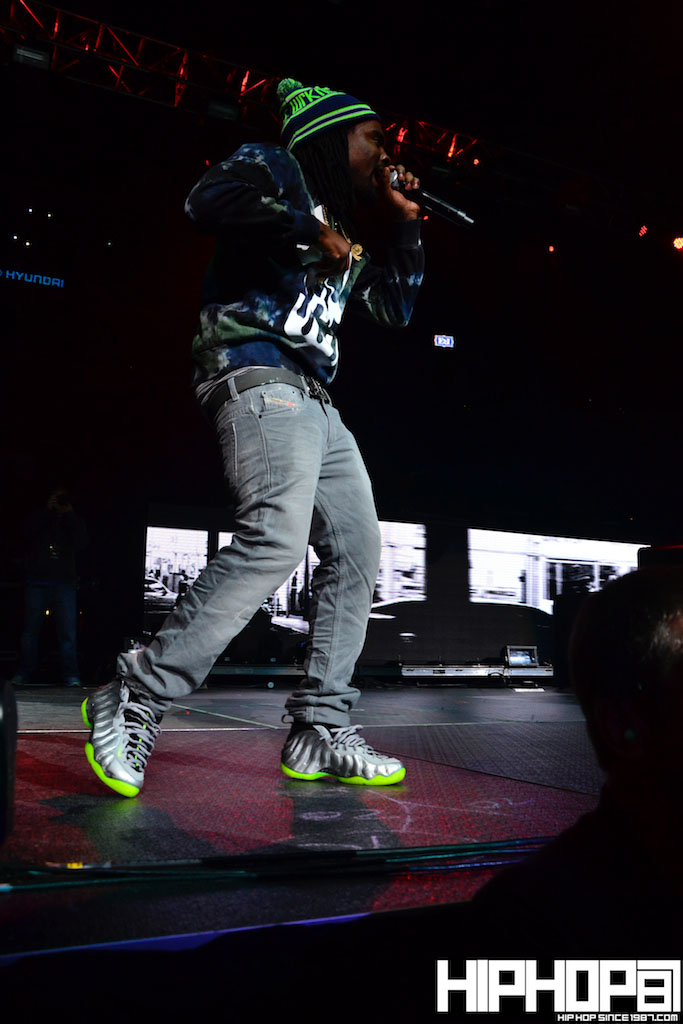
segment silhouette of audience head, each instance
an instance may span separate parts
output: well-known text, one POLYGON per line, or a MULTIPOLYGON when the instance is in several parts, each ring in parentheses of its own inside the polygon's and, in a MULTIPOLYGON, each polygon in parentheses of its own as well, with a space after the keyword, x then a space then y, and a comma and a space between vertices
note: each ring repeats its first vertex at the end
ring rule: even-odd
POLYGON ((597 806, 532 856, 505 869, 483 886, 472 902, 468 931, 485 955, 669 957, 683 942, 683 886, 680 869, 680 851, 683 838, 683 774, 680 739, 683 716, 683 568, 645 568, 623 576, 583 600, 569 644, 569 672, 585 715, 588 733, 607 778, 597 806), (486 953, 496 941, 496 954, 486 953))
POLYGON ((570 643, 569 664, 572 681, 586 718, 588 731, 600 763, 613 787, 630 798, 647 796, 647 789, 655 778, 659 787, 678 786, 683 776, 679 750, 683 716, 683 567, 654 567, 637 570, 609 584, 603 591, 588 596, 579 612, 570 643))

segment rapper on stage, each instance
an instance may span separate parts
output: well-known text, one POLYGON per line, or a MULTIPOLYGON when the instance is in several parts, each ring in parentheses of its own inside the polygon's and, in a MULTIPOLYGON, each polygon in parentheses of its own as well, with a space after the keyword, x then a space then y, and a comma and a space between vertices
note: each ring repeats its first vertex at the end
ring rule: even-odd
POLYGON ((360 692, 350 683, 364 642, 379 565, 380 534, 370 481, 354 438, 345 427, 326 389, 335 376, 339 356, 337 330, 348 305, 390 328, 404 327, 410 319, 423 276, 420 209, 409 194, 420 186, 413 174, 390 162, 378 113, 351 95, 286 79, 278 86, 283 144, 247 144, 203 176, 186 200, 186 212, 199 230, 216 238, 215 250, 205 276, 198 330, 193 342, 194 386, 198 402, 215 425, 236 516, 232 543, 217 553, 144 650, 118 656, 116 678, 83 702, 83 716, 91 731, 85 754, 99 779, 122 796, 138 795, 165 710, 200 686, 225 648, 303 559, 309 540, 321 561, 315 571, 304 679, 287 699, 285 720, 292 723, 281 757, 281 770, 291 778, 309 780, 330 776, 350 784, 383 785, 401 782, 406 771, 398 758, 372 750, 349 719, 360 692), (382 240, 383 260, 375 264, 357 227, 359 210, 382 240))

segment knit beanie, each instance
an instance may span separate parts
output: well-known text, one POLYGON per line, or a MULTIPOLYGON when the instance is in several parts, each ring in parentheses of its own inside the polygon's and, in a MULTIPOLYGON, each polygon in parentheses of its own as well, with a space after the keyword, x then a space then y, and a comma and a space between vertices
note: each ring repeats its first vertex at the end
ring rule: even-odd
POLYGON ((277 91, 282 121, 282 140, 287 149, 291 150, 314 135, 322 133, 344 122, 358 122, 366 120, 380 120, 379 115, 368 106, 352 96, 320 86, 305 87, 299 82, 292 79, 285 79, 280 82, 277 91))

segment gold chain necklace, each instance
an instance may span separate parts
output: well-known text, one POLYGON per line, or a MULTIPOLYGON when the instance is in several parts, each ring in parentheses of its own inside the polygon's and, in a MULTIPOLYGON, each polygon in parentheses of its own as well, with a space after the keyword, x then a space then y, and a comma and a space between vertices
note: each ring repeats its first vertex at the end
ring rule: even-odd
POLYGON ((334 230, 339 232, 351 246, 350 250, 352 257, 355 261, 359 261, 362 257, 363 253, 363 246, 359 243, 352 243, 342 224, 337 225, 334 221, 324 203, 322 207, 323 218, 327 226, 334 230))

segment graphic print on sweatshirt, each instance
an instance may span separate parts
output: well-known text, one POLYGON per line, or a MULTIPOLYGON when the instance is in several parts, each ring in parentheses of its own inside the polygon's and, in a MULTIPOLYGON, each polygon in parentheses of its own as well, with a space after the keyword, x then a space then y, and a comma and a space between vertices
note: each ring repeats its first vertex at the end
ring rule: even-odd
POLYGON ((283 329, 285 334, 295 346, 302 345, 313 346, 334 366, 337 361, 337 348, 336 329, 342 319, 343 309, 339 295, 344 294, 351 272, 350 264, 341 278, 320 279, 312 269, 303 279, 303 287, 285 319, 283 329))

